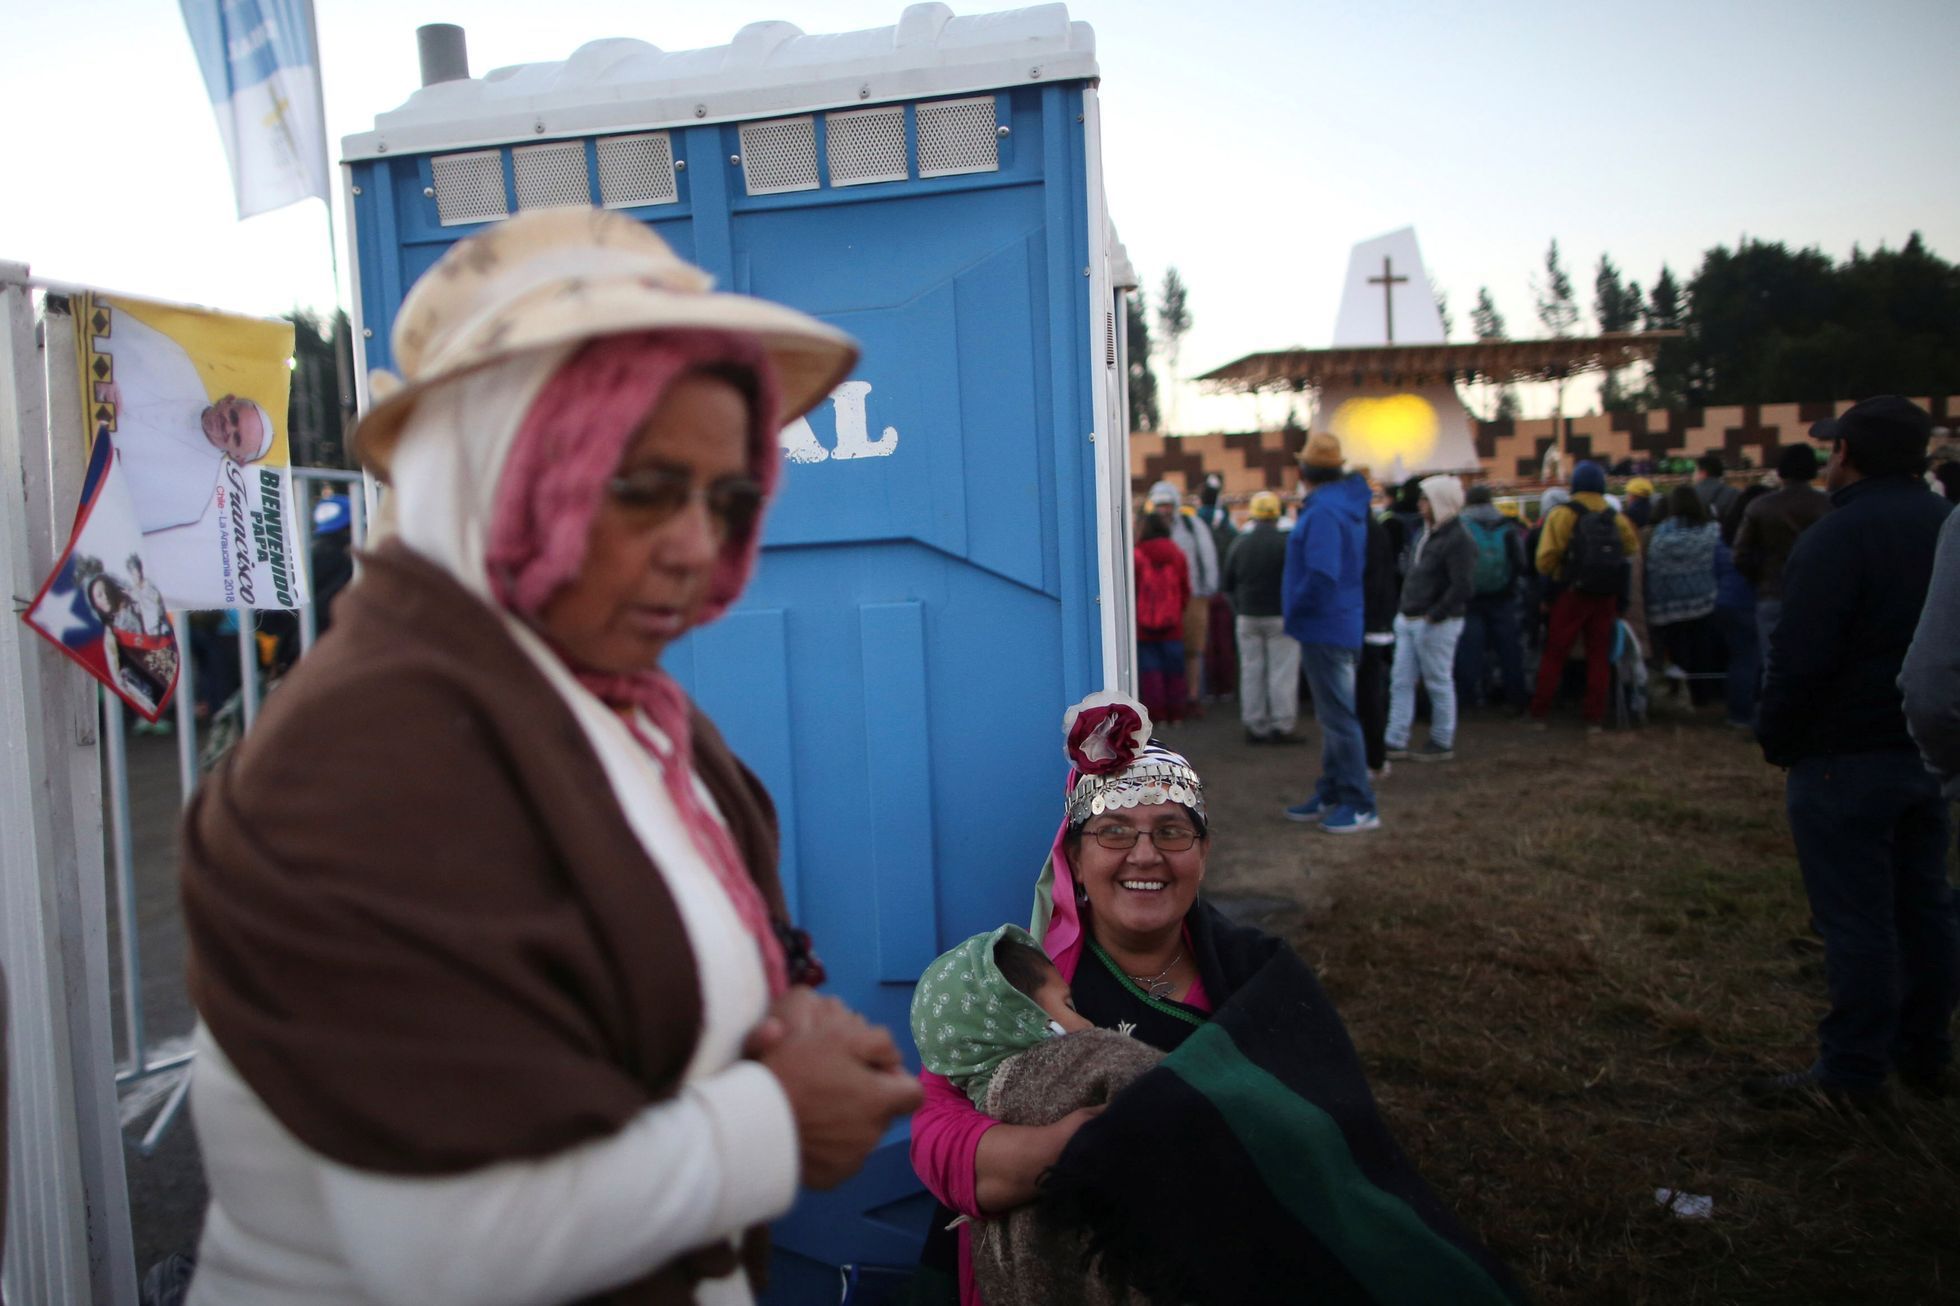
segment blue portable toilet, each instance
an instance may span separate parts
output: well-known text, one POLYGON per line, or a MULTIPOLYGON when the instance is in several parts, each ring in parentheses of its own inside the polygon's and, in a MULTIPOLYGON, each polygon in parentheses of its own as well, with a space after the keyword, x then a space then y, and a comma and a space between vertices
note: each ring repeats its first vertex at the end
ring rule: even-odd
MULTIPOLYGON (((1032 886, 1060 812, 1062 710, 1089 691, 1134 683, 1122 287, 1133 283, 1104 213, 1093 35, 1060 5, 957 18, 945 4, 913 4, 893 27, 816 37, 780 21, 745 26, 726 47, 670 53, 631 38, 591 42, 570 57, 427 86, 344 144, 362 370, 389 365, 388 330, 407 287, 456 240, 521 208, 597 203, 641 219, 726 288, 788 302, 857 336, 865 350, 860 368, 819 410, 782 433, 786 472, 755 580, 735 611, 671 649, 667 664, 772 790, 782 818, 785 890, 830 971, 829 989, 910 1044, 905 1032, 912 986, 932 957, 971 932, 1028 916, 1032 886)), ((910 1266, 931 1207, 910 1167, 902 1122, 849 1185, 805 1195, 776 1228, 775 1302, 836 1301, 840 1265, 910 1266)))

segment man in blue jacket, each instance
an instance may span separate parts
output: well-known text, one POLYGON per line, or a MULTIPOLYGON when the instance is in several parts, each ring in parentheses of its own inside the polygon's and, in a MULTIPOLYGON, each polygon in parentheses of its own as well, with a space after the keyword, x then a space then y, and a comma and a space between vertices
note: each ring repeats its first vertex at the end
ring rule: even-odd
POLYGON ((1766 1105, 1815 1099, 1867 1111, 1889 1104, 1888 1071, 1916 1092, 1940 1096, 1951 1082, 1950 1020, 1960 993, 1960 934, 1945 866, 1950 817, 1937 779, 1922 766, 1904 715, 1898 677, 1928 595, 1938 536, 1950 506, 1922 482, 1931 425, 1928 413, 1901 397, 1881 396, 1858 403, 1820 432, 1833 443, 1826 476, 1834 508, 1799 538, 1784 569, 1782 614, 1773 631, 1756 732, 1767 760, 1789 769, 1785 800, 1807 895, 1825 944, 1830 1010, 1819 1026, 1820 1056, 1810 1068, 1744 1082, 1744 1092, 1766 1105))
POLYGON ((1339 439, 1329 433, 1312 434, 1302 454, 1302 483, 1305 499, 1287 541, 1282 590, 1285 631, 1302 645, 1302 658, 1322 736, 1322 769, 1312 797, 1285 810, 1289 820, 1316 823, 1327 833, 1346 834, 1378 829, 1380 822, 1369 778, 1363 734, 1356 710, 1356 663, 1363 640, 1363 583, 1370 490, 1365 478, 1345 472, 1339 439))

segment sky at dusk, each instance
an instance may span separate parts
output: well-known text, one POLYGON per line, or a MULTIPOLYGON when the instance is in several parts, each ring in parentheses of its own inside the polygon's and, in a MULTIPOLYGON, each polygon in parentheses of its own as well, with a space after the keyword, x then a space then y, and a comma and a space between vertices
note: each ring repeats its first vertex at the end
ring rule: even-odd
MULTIPOLYGON (((1904 242, 1917 229, 1942 257, 1960 258, 1960 170, 1952 155, 1960 92, 1950 61, 1960 46, 1960 5, 1946 0, 1879 0, 1856 6, 1809 0, 1653 0, 1637 5, 1529 2, 1304 4, 1256 0, 1074 0, 1068 11, 1097 32, 1108 196, 1120 233, 1153 298, 1166 266, 1180 268, 1194 319, 1179 369, 1190 376, 1255 350, 1328 344, 1351 244, 1407 224, 1415 226, 1432 279, 1447 292, 1460 339, 1479 286, 1489 286, 1515 337, 1536 334, 1531 287, 1550 237, 1558 237, 1590 326, 1592 277, 1602 250, 1645 287, 1665 262, 1685 279, 1708 246, 1750 237, 1820 248, 1832 256, 1904 242)), ((11 5, 0 50, 0 97, 10 121, 0 204, 0 254, 47 277, 260 314, 335 302, 327 219, 317 200, 238 223, 213 115, 176 5, 163 0, 69 0, 58 6, 11 5)), ((812 34, 892 25, 903 6, 850 0, 730 0, 712 5, 661 6, 608 0, 317 0, 331 151, 417 86, 416 26, 457 21, 467 28, 472 70, 566 57, 584 40, 627 35, 673 50, 725 43, 747 21, 786 19, 812 34)), ((1178 405, 1180 430, 1235 428, 1283 417, 1285 408, 1190 396, 1178 405)), ((1007 6, 955 3, 962 15, 1007 6)))

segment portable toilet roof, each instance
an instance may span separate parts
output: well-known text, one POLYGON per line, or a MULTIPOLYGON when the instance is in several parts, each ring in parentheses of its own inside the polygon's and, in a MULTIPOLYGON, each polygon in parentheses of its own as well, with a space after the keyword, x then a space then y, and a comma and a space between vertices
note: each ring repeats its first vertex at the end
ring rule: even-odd
POLYGON ((889 101, 989 91, 1013 85, 1092 80, 1098 76, 1092 29, 1070 19, 1064 3, 989 14, 957 16, 943 3, 909 5, 894 26, 836 34, 808 35, 787 21, 749 23, 726 45, 671 52, 639 39, 613 38, 587 42, 565 60, 506 66, 474 79, 440 82, 416 90, 401 107, 376 115, 374 130, 343 138, 343 159, 351 161, 390 153, 602 131, 728 121, 889 101))

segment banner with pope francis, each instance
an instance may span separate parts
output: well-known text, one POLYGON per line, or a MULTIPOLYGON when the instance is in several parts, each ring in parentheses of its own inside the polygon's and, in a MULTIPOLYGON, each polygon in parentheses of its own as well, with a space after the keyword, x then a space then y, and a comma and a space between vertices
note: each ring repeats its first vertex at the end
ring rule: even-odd
POLYGON ((75 314, 84 409, 91 442, 99 432, 110 435, 135 518, 145 572, 171 606, 182 608, 294 608, 307 601, 305 574, 297 559, 304 544, 303 523, 295 521, 286 423, 294 336, 293 325, 86 291, 78 297, 75 314))
POLYGON ((151 723, 160 718, 178 682, 181 659, 176 629, 161 593, 147 573, 141 539, 112 437, 102 432, 93 446, 70 542, 22 619, 151 723))

